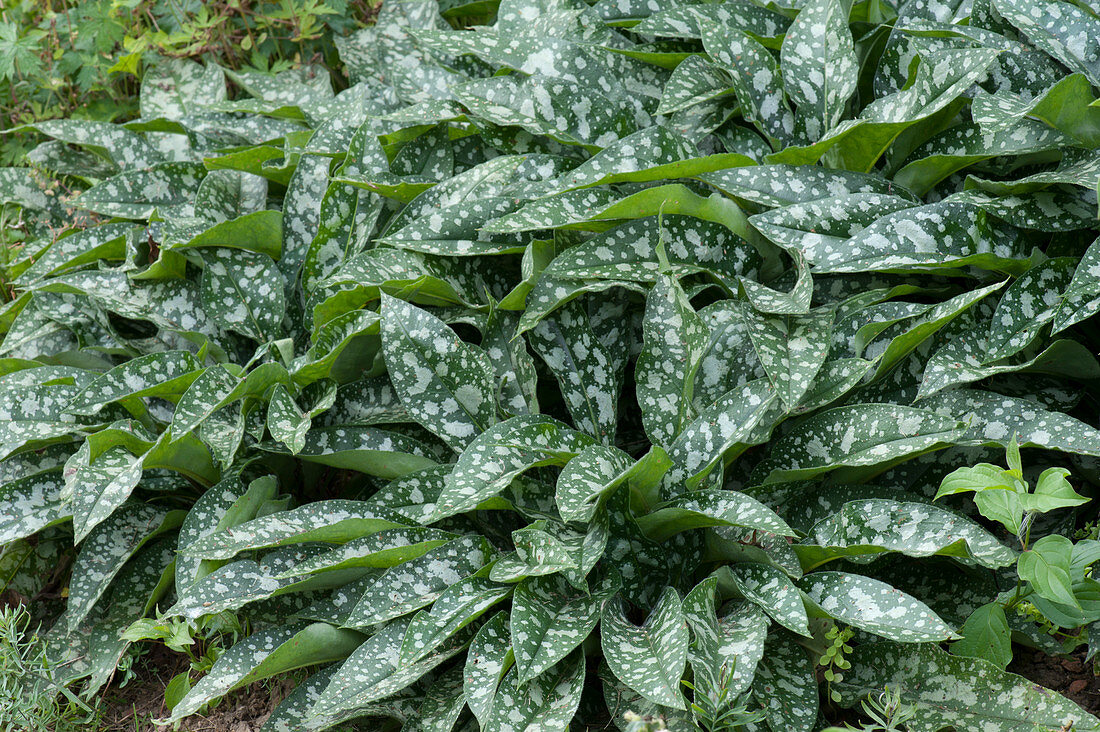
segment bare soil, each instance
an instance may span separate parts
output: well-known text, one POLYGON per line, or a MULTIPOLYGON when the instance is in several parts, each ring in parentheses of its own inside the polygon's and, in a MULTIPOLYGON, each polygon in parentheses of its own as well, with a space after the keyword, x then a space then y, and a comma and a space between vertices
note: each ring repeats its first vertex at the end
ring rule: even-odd
POLYGON ((1048 655, 1042 652, 1015 646, 1014 661, 1008 666, 1008 671, 1021 675, 1039 685, 1059 692, 1092 714, 1100 716, 1100 677, 1093 672, 1093 664, 1084 662, 1084 650, 1077 652, 1065 659, 1048 655))
MULTIPOLYGON (((102 714, 97 732, 162 732, 168 728, 155 726, 152 720, 167 717, 168 712, 163 699, 165 685, 177 674, 187 668, 187 659, 157 644, 153 644, 151 651, 137 662, 135 670, 137 678, 132 679, 124 686, 111 685, 104 693, 103 703, 100 708, 102 714)), ((288 678, 266 682, 259 682, 231 694, 206 715, 194 715, 184 720, 178 728, 182 732, 258 732, 273 710, 294 689, 294 682, 288 678)))

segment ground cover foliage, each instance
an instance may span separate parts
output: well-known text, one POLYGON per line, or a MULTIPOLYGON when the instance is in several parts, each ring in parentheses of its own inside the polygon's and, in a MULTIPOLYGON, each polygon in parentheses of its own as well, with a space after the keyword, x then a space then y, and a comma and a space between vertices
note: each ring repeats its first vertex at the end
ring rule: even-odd
POLYGON ((48 138, 29 166, 0 170, 0 194, 32 227, 25 258, 11 267, 12 301, 0 314, 1 563, 8 586, 28 596, 67 546, 77 546, 64 614, 48 632, 53 676, 94 696, 135 644, 154 640, 191 655, 193 667, 168 688, 173 722, 256 680, 308 666, 313 672, 272 715, 264 730, 322 730, 358 717, 387 717, 411 730, 687 729, 819 730, 871 696, 870 711, 909 730, 1100 730, 1100 721, 1067 700, 1006 671, 1014 639, 1055 653, 1100 648, 1100 586, 1090 572, 1100 553, 1091 498, 1100 482, 1095 312, 1100 308, 1097 190, 1100 173, 1100 20, 1086 1, 860 2, 682 3, 388 0, 374 26, 336 40, 351 86, 335 94, 328 75, 306 66, 274 76, 171 60, 144 74, 138 119, 121 125, 72 119, 32 125, 48 138))

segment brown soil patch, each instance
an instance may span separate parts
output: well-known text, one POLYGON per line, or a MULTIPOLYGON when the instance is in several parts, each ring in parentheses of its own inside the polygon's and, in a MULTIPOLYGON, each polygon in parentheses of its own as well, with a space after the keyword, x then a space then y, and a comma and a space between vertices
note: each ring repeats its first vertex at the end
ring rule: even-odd
MULTIPOLYGON (((152 720, 167 717, 168 712, 163 699, 165 685, 178 673, 187 668, 187 659, 159 644, 151 644, 151 651, 139 660, 135 669, 137 676, 123 687, 113 685, 104 690, 98 732, 163 732, 168 728, 155 726, 152 720)), ((194 715, 184 720, 179 727, 180 732, 258 732, 274 708, 293 690, 295 683, 289 679, 278 679, 254 684, 228 696, 206 715, 194 715)))
POLYGON ((1073 701, 1087 711, 1095 715, 1100 714, 1100 676, 1094 675, 1092 662, 1084 663, 1084 650, 1075 653, 1066 658, 1053 657, 1044 653, 1016 646, 1013 661, 1008 667, 1008 671, 1021 675, 1039 685, 1057 691, 1073 701))

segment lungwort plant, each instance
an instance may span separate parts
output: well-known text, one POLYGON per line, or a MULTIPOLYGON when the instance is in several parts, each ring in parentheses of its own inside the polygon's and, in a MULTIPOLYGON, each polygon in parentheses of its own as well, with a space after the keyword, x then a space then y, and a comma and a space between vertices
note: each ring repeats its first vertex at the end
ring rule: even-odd
POLYGON ((0 170, 0 192, 30 227, 25 256, 8 269, 11 302, 2 312, 0 542, 25 555, 40 540, 77 546, 65 613, 48 634, 59 676, 92 694, 109 679, 133 640, 153 637, 190 652, 196 672, 171 686, 172 722, 199 711, 235 689, 288 670, 309 668, 308 678, 274 711, 263 730, 321 730, 358 717, 389 717, 409 730, 734 729, 810 732, 890 690, 883 723, 911 730, 1100 730, 1100 721, 1060 696, 1004 671, 1016 640, 1055 653, 1100 648, 1100 585, 1091 576, 1096 537, 1071 542, 1100 483, 1097 403, 1100 291, 1097 191, 1100 168, 1100 21, 1090 0, 796 1, 704 3, 387 0, 376 25, 337 41, 352 86, 335 94, 326 75, 308 67, 271 76, 182 62, 164 63, 143 77, 139 119, 119 125, 74 120, 40 123, 33 167, 0 170))

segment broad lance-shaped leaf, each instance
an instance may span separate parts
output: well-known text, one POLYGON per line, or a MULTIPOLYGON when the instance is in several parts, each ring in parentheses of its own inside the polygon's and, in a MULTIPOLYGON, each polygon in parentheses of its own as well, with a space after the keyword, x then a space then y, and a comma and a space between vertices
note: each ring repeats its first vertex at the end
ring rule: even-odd
POLYGON ((578 188, 615 183, 684 178, 704 171, 729 167, 738 164, 751 164, 751 159, 741 155, 722 154, 700 157, 697 149, 689 139, 666 127, 656 126, 636 132, 615 142, 559 178, 548 183, 543 195, 549 195, 578 188))
POLYGON ((1078 263, 1069 284, 1065 289, 1053 318, 1051 334, 1056 334, 1100 311, 1100 236, 1089 246, 1078 263))
POLYGON ((324 623, 297 622, 293 624, 262 630, 236 643, 222 654, 203 678, 198 681, 172 709, 169 721, 177 721, 196 712, 205 705, 238 688, 275 675, 304 667, 343 659, 362 643, 365 636, 353 630, 333 627, 324 623))
POLYGON ((679 532, 695 528, 715 526, 736 526, 786 536, 795 536, 794 531, 772 510, 747 494, 721 490, 695 490, 687 493, 658 506, 653 512, 637 518, 638 524, 646 535, 657 541, 661 541, 679 532))
POLYGON ((510 624, 513 629, 512 641, 519 682, 524 683, 536 677, 564 658, 587 639, 598 623, 604 606, 618 588, 618 581, 606 580, 590 594, 579 591, 570 585, 559 574, 543 577, 531 577, 518 584, 513 598, 510 624))
POLYGON ((399 662, 408 664, 418 661, 454 634, 474 621, 491 607, 509 596, 513 591, 511 587, 496 584, 481 577, 474 576, 463 579, 447 588, 432 605, 430 609, 421 610, 413 616, 400 651, 399 662))
POLYGON ((804 567, 808 569, 835 558, 846 557, 853 561, 869 560, 880 552, 893 551, 916 557, 939 555, 960 556, 992 569, 1010 565, 1016 560, 1016 554, 974 521, 932 505, 883 499, 846 502, 837 512, 816 524, 803 544, 795 546, 804 567))
POLYGON ((592 437, 569 428, 552 418, 539 415, 520 415, 493 426, 475 438, 460 456, 452 472, 446 476, 445 486, 438 499, 435 511, 425 524, 474 508, 480 502, 501 492, 523 471, 542 465, 563 465, 595 441, 592 437))
POLYGON ((701 484, 719 464, 727 451, 740 443, 752 443, 755 431, 760 425, 770 428, 769 417, 777 409, 778 399, 774 391, 765 379, 756 379, 721 396, 685 429, 669 449, 669 457, 672 462, 672 468, 665 478, 665 484, 678 494, 682 486, 691 490, 701 484))
POLYGON ((372 703, 397 693, 457 653, 469 642, 470 634, 464 631, 453 637, 426 657, 413 664, 403 664, 397 660, 411 618, 401 618, 385 625, 353 651, 333 675, 328 685, 305 719, 308 728, 314 719, 324 719, 329 726, 371 711, 372 703))
POLYGON ((797 250, 809 262, 824 271, 828 271, 829 259, 840 253, 846 255, 850 240, 877 220, 892 213, 911 208, 914 204, 909 200, 898 196, 875 193, 856 193, 795 203, 752 216, 749 221, 770 240, 789 250, 797 250))
POLYGON ((1100 431, 1082 421, 1058 411, 1048 410, 1035 401, 978 390, 959 389, 941 393, 922 401, 922 406, 940 415, 956 418, 967 425, 958 442, 969 445, 994 444, 1007 447, 1014 437, 1021 446, 1033 446, 1075 454, 1100 456, 1100 431))
POLYGON ((799 635, 811 637, 808 625, 808 618, 801 595, 791 579, 785 572, 773 566, 761 563, 741 562, 729 566, 735 585, 744 597, 758 606, 779 623, 799 635))
MULTIPOLYGON (((967 202, 951 200, 915 207, 893 198, 897 205, 868 211, 873 217, 849 239, 807 235, 798 245, 817 271, 834 273, 873 271, 921 271, 973 265, 986 269, 1016 271, 1026 257, 1015 240, 1015 234, 1002 225, 986 220, 979 208, 967 202)), ((845 199, 834 199, 837 205, 842 206, 845 199)), ((812 209, 816 204, 807 204, 806 209, 812 209)))
POLYGON ((434 602, 449 587, 478 571, 491 557, 492 549, 484 538, 462 537, 437 547, 410 561, 388 569, 371 582, 361 596, 345 621, 346 627, 365 627, 397 618, 434 602))
POLYGON ((924 603, 880 581, 865 576, 841 572, 818 572, 806 576, 798 583, 806 596, 832 618, 891 640, 909 643, 931 643, 944 640, 952 636, 952 630, 924 603))
POLYGON ((1095 15, 1068 2, 1041 2, 1037 0, 1023 0, 1017 3, 996 0, 995 7, 1011 23, 1021 29, 1033 45, 1051 55, 1073 71, 1086 74, 1094 86, 1100 86, 1100 26, 1095 15))
POLYGON ((659 276, 660 263, 657 254, 657 244, 663 243, 672 273, 680 275, 703 271, 710 272, 732 284, 739 274, 750 274, 759 265, 759 256, 754 247, 720 223, 688 216, 665 214, 661 216, 649 216, 624 223, 559 253, 545 268, 543 277, 580 280, 596 279, 656 281, 659 276))
POLYGON ((962 440, 966 433, 966 425, 952 417, 945 417, 932 410, 885 404, 856 404, 823 411, 812 416, 772 444, 770 455, 757 469, 764 482, 780 482, 803 479, 843 466, 874 466, 891 463, 903 458, 943 447, 962 440))
POLYGON ((763 656, 758 664, 752 688, 753 696, 763 707, 771 730, 783 730, 787 732, 812 732, 819 713, 819 696, 814 663, 806 649, 788 635, 780 633, 771 636, 765 645, 763 656))
MULTIPOLYGON (((305 436, 303 447, 295 456, 299 459, 334 467, 353 470, 387 479, 392 479, 408 473, 434 466, 439 461, 432 448, 417 439, 398 432, 369 427, 335 426, 320 428, 312 428, 305 436)), ((260 443, 256 448, 267 452, 289 454, 289 450, 280 443, 260 443)))
POLYGON ((334 548, 298 563, 278 579, 356 567, 387 568, 412 560, 458 537, 456 534, 435 529, 420 527, 403 527, 383 530, 377 533, 353 539, 334 548))
POLYGON ((127 171, 102 181, 83 192, 74 202, 77 207, 107 216, 135 219, 146 219, 156 210, 163 216, 192 216, 194 212, 193 200, 200 182, 207 172, 201 164, 172 162, 158 164, 148 169, 127 171))
POLYGON ((434 732, 453 729, 466 706, 463 691, 463 669, 456 664, 432 679, 431 683, 423 683, 419 685, 423 692, 416 710, 405 722, 405 726, 411 732, 434 732))
POLYGON ((555 500, 562 520, 588 522, 597 510, 600 499, 625 482, 640 493, 647 494, 658 484, 671 465, 666 453, 659 447, 654 447, 637 461, 633 461, 627 454, 616 448, 599 445, 594 445, 586 448, 566 464, 556 482, 555 500))
POLYGON ((772 385, 786 409, 794 409, 809 389, 829 352, 834 311, 829 307, 804 316, 761 315, 748 308, 743 308, 743 315, 750 339, 772 385))
POLYGON ((236 476, 230 476, 212 486, 193 504, 180 528, 176 546, 178 553, 175 564, 175 585, 178 593, 212 570, 211 563, 185 553, 187 547, 202 537, 254 518, 261 505, 275 497, 278 486, 273 476, 266 476, 251 481, 247 486, 236 476))
POLYGON ((496 699, 499 684, 514 661, 509 624, 509 614, 501 610, 479 629, 468 650, 464 668, 464 695, 467 704, 481 725, 485 725, 496 699))
POLYGON ((695 416, 692 400, 695 375, 708 342, 707 328, 692 307, 676 280, 668 275, 661 275, 647 298, 643 328, 644 345, 635 370, 637 396, 646 433, 655 444, 668 447, 695 416))
POLYGON ((511 582, 526 576, 541 576, 560 572, 575 586, 581 589, 589 589, 585 577, 603 553, 608 539, 607 528, 601 517, 596 521, 591 522, 586 533, 575 532, 556 522, 541 519, 511 533, 516 552, 503 555, 494 565, 489 575, 494 581, 511 582))
POLYGON ((79 542, 83 540, 94 528, 105 520, 128 499, 141 478, 143 469, 141 456, 136 456, 121 446, 110 448, 94 460, 90 460, 91 450, 85 442, 79 451, 67 462, 65 472, 66 491, 71 495, 75 539, 79 542))
POLYGON ((804 147, 791 146, 769 157, 768 161, 795 164, 811 164, 817 162, 827 151, 831 153, 840 167, 859 172, 869 172, 885 151, 909 129, 936 119, 935 115, 961 105, 958 97, 987 76, 988 70, 997 58, 998 51, 982 48, 963 48, 935 51, 922 56, 914 80, 908 87, 891 95, 880 97, 864 107, 859 118, 842 122, 831 130, 817 143, 804 147))
POLYGON ((700 16, 697 20, 705 50, 712 58, 731 73, 731 79, 746 120, 752 121, 775 146, 780 148, 792 140, 795 132, 795 120, 783 92, 779 66, 766 48, 741 30, 700 16))
POLYGON ((537 74, 523 77, 497 77, 472 81, 459 85, 452 90, 457 100, 470 110, 473 115, 498 125, 519 126, 535 134, 544 134, 568 144, 582 145, 590 149, 604 147, 634 131, 633 120, 628 117, 626 106, 606 97, 604 105, 596 105, 584 87, 574 83, 537 74), (531 100, 540 99, 540 104, 532 105, 531 100))
POLYGON ((392 511, 368 505, 364 502, 333 499, 305 504, 294 509, 272 513, 197 539, 183 551, 188 555, 209 559, 230 559, 241 551, 316 541, 341 543, 386 529, 401 527, 407 524, 407 520, 392 511))
POLYGON ((65 410, 74 414, 94 414, 108 403, 130 397, 153 396, 168 396, 184 392, 201 370, 201 365, 191 353, 184 351, 171 351, 140 356, 125 362, 99 377, 74 397, 65 410))
POLYGON ((613 442, 618 419, 619 375, 613 368, 614 360, 592 330, 588 314, 579 302, 571 302, 540 321, 527 334, 531 346, 553 372, 574 422, 579 429, 607 443, 613 442))
POLYGON ((285 311, 284 288, 279 270, 268 255, 238 249, 224 248, 209 248, 204 251, 205 267, 202 280, 202 297, 204 308, 221 327, 239 332, 262 343, 279 336, 285 311))
POLYGON ((564 729, 568 727, 580 704, 585 678, 585 658, 583 652, 578 651, 533 679, 525 683, 520 682, 517 667, 513 667, 505 676, 498 687, 490 714, 482 729, 488 732, 523 732, 536 729, 564 729))
POLYGON ((992 362, 1011 356, 1026 347, 1038 334, 1042 327, 1052 320, 1061 302, 1059 295, 1070 284, 1076 261, 1068 256, 1048 260, 1029 270, 1015 281, 1005 292, 993 316, 986 342, 987 351, 986 362, 992 362))
POLYGON ((62 499, 64 484, 64 469, 59 467, 7 482, 0 486, 0 542, 6 544, 32 535, 52 524, 65 520, 72 513, 67 500, 62 499))
POLYGON ((829 169, 816 166, 777 164, 741 167, 701 174, 699 179, 732 197, 771 208, 854 194, 868 194, 897 195, 915 204, 918 200, 912 193, 877 175, 839 169, 829 169))
POLYGON ((311 425, 311 418, 307 413, 303 413, 285 386, 281 384, 277 384, 272 392, 267 411, 267 427, 272 437, 286 445, 291 454, 295 454, 301 451, 305 444, 305 437, 311 425))
POLYGON ((1002 374, 1017 372, 1042 373, 1080 379, 1100 378, 1100 367, 1091 352, 1081 343, 1067 339, 1056 340, 1041 352, 1028 359, 1035 349, 1029 349, 1005 360, 984 364, 988 351, 985 339, 970 333, 962 333, 932 354, 925 364, 917 399, 923 399, 949 387, 962 385, 1002 374))
POLYGON ((664 87, 658 111, 661 114, 670 114, 734 92, 730 81, 720 68, 704 57, 697 55, 690 55, 676 66, 664 87))
POLYGON ((444 323, 424 310, 398 299, 384 296, 382 302, 382 349, 393 385, 410 415, 453 447, 459 450, 495 422, 495 391, 492 365, 484 351, 463 341, 444 323))
POLYGON ((151 505, 133 502, 126 504, 91 531, 81 546, 80 552, 73 566, 73 572, 69 587, 69 600, 65 614, 71 630, 75 630, 88 615, 126 561, 135 554, 151 539, 178 526, 185 516, 182 511, 167 512, 151 505))
POLYGON ((616 677, 628 686, 654 702, 677 709, 685 709, 685 704, 680 685, 687 659, 688 631, 680 600, 674 588, 667 588, 643 626, 637 627, 624 617, 622 610, 612 602, 603 611, 601 627, 601 644, 605 658, 616 677))
POLYGON ((323 577, 301 580, 276 578, 289 573, 288 569, 300 562, 316 555, 324 549, 319 544, 305 544, 282 547, 266 554, 258 562, 250 559, 240 559, 219 567, 195 582, 179 594, 174 605, 165 612, 169 616, 177 616, 193 621, 205 616, 241 608, 248 604, 297 592, 328 588, 354 578, 352 573, 339 578, 323 577))
POLYGON ((715 703, 725 695, 736 697, 748 689, 763 652, 769 621, 760 608, 742 602, 730 607, 728 613, 721 618, 717 618, 717 600, 715 592, 718 581, 717 577, 711 576, 697 585, 684 599, 683 613, 694 639, 688 650, 688 660, 692 667, 697 694, 703 694, 715 703))
POLYGON ((988 661, 949 654, 933 644, 879 642, 860 645, 849 658, 853 666, 843 674, 843 680, 834 684, 846 706, 853 706, 885 684, 900 693, 902 703, 914 711, 914 716, 906 725, 914 732, 935 732, 947 726, 963 729, 992 729, 1016 732, 1038 729, 1100 730, 1100 721, 1073 702, 1022 677, 1002 671, 988 661))
POLYGON ((781 51, 781 66, 785 91, 798 106, 798 113, 805 123, 808 136, 815 141, 839 122, 844 114, 847 102, 856 89, 858 78, 858 60, 848 22, 848 6, 841 0, 812 0, 802 7, 783 40, 781 51))

